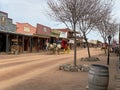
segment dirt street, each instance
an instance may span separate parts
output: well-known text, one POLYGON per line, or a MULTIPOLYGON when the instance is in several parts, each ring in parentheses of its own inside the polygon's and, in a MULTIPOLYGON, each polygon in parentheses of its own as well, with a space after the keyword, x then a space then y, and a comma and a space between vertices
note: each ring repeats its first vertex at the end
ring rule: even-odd
MULTIPOLYGON (((77 72, 67 72, 60 70, 59 69, 59 65, 66 63, 68 63, 73 64, 74 52, 72 51, 71 50, 70 54, 63 54, 57 55, 41 54, 39 53, 14 55, 0 55, 1 60, 0 61, 0 90, 86 90, 86 87, 88 79, 88 72, 81 72, 83 71, 77 72)), ((77 50, 77 64, 87 64, 89 65, 94 63, 95 64, 99 64, 106 65, 107 61, 107 56, 106 56, 102 53, 105 53, 99 49, 93 49, 92 47, 91 52, 91 56, 95 56, 99 58, 101 60, 96 62, 81 61, 80 58, 83 57, 87 57, 87 49, 81 49, 77 50)), ((118 57, 112 54, 110 56, 110 63, 109 67, 110 75, 109 87, 108 90, 114 90, 115 82, 115 75, 117 71, 116 70, 117 61, 118 57)))

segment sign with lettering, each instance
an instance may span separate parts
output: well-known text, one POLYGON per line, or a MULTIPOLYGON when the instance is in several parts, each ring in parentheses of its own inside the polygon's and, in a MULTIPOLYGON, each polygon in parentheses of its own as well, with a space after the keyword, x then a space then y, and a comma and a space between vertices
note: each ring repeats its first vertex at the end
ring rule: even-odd
POLYGON ((26 32, 30 32, 30 28, 28 27, 24 27, 24 31, 26 32))
POLYGON ((74 44, 74 40, 70 39, 68 43, 70 43, 74 44))
POLYGON ((60 38, 67 38, 67 32, 60 32, 60 38))

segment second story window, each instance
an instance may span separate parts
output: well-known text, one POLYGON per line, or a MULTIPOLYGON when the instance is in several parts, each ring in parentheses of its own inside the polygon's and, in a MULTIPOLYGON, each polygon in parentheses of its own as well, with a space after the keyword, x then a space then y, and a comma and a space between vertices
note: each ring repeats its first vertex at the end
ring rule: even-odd
POLYGON ((6 19, 3 15, 1 18, 1 25, 5 25, 6 23, 6 19))
POLYGON ((46 32, 47 32, 47 30, 44 26, 43 31, 46 32))

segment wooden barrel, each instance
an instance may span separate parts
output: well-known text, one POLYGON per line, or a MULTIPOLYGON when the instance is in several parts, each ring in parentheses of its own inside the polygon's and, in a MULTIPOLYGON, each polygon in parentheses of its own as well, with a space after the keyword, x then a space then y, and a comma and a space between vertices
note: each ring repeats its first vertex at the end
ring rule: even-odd
POLYGON ((100 65, 96 64, 92 64, 90 67, 90 69, 88 75, 88 86, 89 90, 107 90, 109 81, 109 71, 107 66, 100 65))

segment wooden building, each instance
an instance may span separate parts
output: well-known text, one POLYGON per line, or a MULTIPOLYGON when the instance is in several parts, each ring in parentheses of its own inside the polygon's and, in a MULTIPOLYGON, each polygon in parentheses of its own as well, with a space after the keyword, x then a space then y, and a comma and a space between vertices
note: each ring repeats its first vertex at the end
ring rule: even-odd
POLYGON ((45 50, 46 45, 46 41, 50 42, 50 40, 51 28, 41 24, 37 24, 36 32, 36 36, 40 37, 39 38, 39 43, 40 47, 39 45, 39 50, 45 50))
POLYGON ((18 38, 19 51, 20 53, 23 52, 36 52, 38 49, 38 38, 35 36, 33 35, 36 34, 36 28, 28 23, 21 23, 17 22, 16 25, 17 28, 16 33, 23 35, 18 38))
POLYGON ((51 31, 50 40, 50 44, 57 43, 57 40, 59 40, 60 32, 60 31, 56 29, 52 29, 51 31))
POLYGON ((21 23, 17 22, 15 26, 15 23, 14 25, 12 19, 10 18, 8 18, 8 13, 7 13, 0 11, 0 53, 4 52, 9 53, 16 53, 33 52, 39 52, 39 51, 47 49, 45 48, 46 46, 46 42, 50 43, 53 44, 51 43, 56 43, 57 40, 59 40, 59 41, 63 39, 65 40, 72 41, 74 41, 71 39, 75 38, 73 36, 73 31, 71 31, 71 30, 67 28, 63 29, 52 29, 49 27, 41 24, 37 24, 36 28, 28 23, 21 23))
POLYGON ((11 51, 12 39, 13 38, 17 35, 15 33, 16 31, 16 26, 17 25, 13 24, 12 19, 8 18, 8 13, 7 13, 0 11, 0 53, 4 52, 9 53, 11 51))

